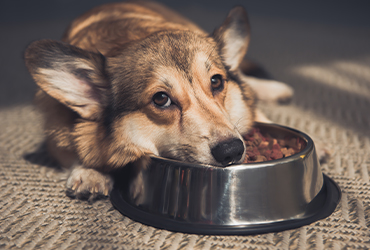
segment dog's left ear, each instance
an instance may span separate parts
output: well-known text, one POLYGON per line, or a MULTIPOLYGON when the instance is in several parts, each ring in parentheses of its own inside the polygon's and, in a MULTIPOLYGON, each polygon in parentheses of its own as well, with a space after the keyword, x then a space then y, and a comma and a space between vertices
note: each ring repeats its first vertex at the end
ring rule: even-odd
POLYGON ((246 53, 249 44, 250 36, 250 28, 247 14, 245 9, 241 6, 237 6, 232 9, 229 13, 226 19, 222 25, 217 29, 213 33, 213 37, 218 45, 220 54, 225 64, 231 72, 237 70, 246 53))

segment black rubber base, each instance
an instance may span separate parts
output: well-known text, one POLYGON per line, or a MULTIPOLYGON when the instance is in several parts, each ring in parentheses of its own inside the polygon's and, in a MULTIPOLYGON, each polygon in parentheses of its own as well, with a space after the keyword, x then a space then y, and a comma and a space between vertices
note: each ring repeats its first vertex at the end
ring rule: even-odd
POLYGON ((176 221, 172 219, 151 214, 138 209, 126 202, 122 197, 119 189, 115 187, 111 194, 111 201, 115 208, 124 215, 138 222, 161 229, 185 233, 197 234, 220 235, 246 235, 268 233, 292 229, 313 223, 314 222, 325 218, 332 214, 339 202, 341 197, 341 193, 340 189, 334 181, 325 175, 324 176, 324 184, 322 189, 319 193, 309 205, 306 210, 306 217, 303 219, 297 219, 265 224, 234 226, 202 225, 176 221))

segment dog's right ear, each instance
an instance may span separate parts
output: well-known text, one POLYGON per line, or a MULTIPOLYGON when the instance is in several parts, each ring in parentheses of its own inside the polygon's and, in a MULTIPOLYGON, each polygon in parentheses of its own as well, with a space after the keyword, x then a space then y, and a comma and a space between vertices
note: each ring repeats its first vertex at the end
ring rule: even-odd
POLYGON ((110 88, 110 84, 107 76, 105 72, 105 57, 101 54, 89 52, 68 44, 51 40, 41 40, 32 43, 27 47, 24 57, 26 65, 33 78, 39 87, 48 94, 76 112, 82 117, 89 120, 95 120, 101 116, 105 102, 107 94, 110 88))
POLYGON ((217 29, 213 33, 213 37, 218 45, 219 51, 224 63, 230 71, 234 71, 238 69, 247 51, 249 45, 250 35, 250 27, 248 18, 246 10, 241 6, 235 6, 229 13, 223 24, 217 29))

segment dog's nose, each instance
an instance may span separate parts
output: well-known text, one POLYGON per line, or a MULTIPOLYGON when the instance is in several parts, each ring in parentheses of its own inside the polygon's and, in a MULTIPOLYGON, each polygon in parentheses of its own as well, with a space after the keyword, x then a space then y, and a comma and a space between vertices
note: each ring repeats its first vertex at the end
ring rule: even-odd
POLYGON ((239 161, 242 157, 244 152, 244 147, 243 142, 239 139, 234 138, 234 139, 229 140, 221 142, 211 149, 211 152, 216 161, 220 163, 225 166, 226 165, 239 161))

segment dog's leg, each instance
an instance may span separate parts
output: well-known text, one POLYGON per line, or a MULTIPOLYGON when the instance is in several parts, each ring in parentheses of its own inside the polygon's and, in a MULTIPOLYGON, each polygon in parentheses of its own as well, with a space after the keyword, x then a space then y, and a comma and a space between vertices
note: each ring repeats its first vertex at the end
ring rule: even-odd
POLYGON ((240 74, 241 80, 249 84, 256 93, 259 100, 263 101, 285 103, 290 101, 292 97, 294 92, 292 88, 286 84, 278 81, 273 80, 263 79, 253 77, 244 75, 245 74, 240 74))
POLYGON ((144 179, 143 172, 139 172, 133 179, 130 183, 129 189, 130 197, 132 198, 136 205, 141 205, 145 196, 144 179))
POLYGON ((90 202, 100 197, 108 196, 113 187, 113 180, 111 176, 107 174, 102 173, 94 169, 86 168, 80 164, 76 163, 73 167, 67 181, 66 186, 67 190, 66 192, 68 196, 72 197, 76 197, 80 199, 88 199, 90 202))
POLYGON ((147 169, 151 161, 149 155, 145 155, 147 156, 142 157, 136 161, 132 163, 131 163, 135 172, 135 173, 132 174, 130 182, 129 189, 130 196, 136 205, 138 205, 142 204, 147 194, 145 192, 145 187, 146 179, 149 178, 147 169))

